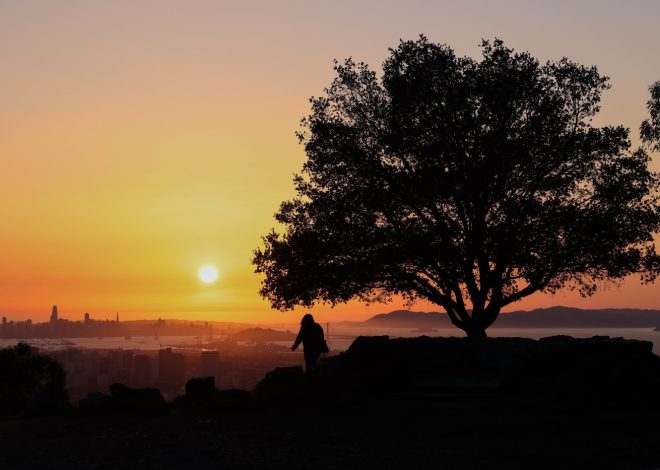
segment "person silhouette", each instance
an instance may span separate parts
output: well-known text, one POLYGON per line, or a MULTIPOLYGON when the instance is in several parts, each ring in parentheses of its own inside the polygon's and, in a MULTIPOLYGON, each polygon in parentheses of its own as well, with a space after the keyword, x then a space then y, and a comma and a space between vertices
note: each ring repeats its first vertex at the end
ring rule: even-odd
POLYGON ((306 366, 306 373, 311 374, 316 373, 319 369, 318 360, 321 354, 328 352, 328 347, 324 337, 324 333, 322 328, 319 324, 315 322, 313 316, 308 313, 302 317, 300 330, 291 350, 295 351, 300 344, 303 344, 305 362, 306 366))

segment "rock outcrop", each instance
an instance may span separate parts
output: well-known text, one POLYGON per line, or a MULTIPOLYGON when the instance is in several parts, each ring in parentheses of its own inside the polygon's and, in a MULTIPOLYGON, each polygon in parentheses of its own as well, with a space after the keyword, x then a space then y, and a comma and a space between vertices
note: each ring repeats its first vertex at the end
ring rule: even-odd
POLYGON ((660 393, 660 357, 653 354, 651 342, 597 336, 585 339, 557 336, 536 340, 524 338, 491 338, 477 342, 466 338, 433 338, 425 337, 392 339, 386 336, 358 337, 345 353, 324 359, 319 376, 306 380, 300 371, 278 369, 270 373, 257 387, 256 392, 264 396, 292 396, 312 393, 324 400, 385 400, 398 397, 411 403, 428 401, 511 400, 517 403, 543 407, 566 406, 629 405, 633 403, 642 405, 655 404, 660 393))
POLYGON ((192 378, 186 383, 185 390, 185 395, 177 397, 173 403, 174 406, 190 412, 206 414, 224 414, 243 411, 250 410, 254 407, 254 402, 250 393, 244 390, 228 389, 230 390, 218 390, 215 385, 215 381, 213 377, 192 378))
POLYGON ((110 395, 97 392, 93 392, 88 394, 87 398, 82 399, 79 404, 80 410, 87 413, 113 413, 146 416, 157 416, 169 414, 169 410, 166 402, 158 389, 147 388, 137 389, 131 388, 119 383, 115 383, 110 386, 110 395))

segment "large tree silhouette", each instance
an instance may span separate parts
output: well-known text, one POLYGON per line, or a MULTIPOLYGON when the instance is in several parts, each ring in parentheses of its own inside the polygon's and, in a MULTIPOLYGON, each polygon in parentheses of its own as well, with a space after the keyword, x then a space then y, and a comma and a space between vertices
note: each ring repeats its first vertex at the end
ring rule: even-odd
POLYGON ((254 254, 255 272, 265 274, 260 293, 278 310, 324 302, 333 304, 354 299, 384 302, 399 294, 408 300, 425 299, 444 307, 453 323, 472 337, 482 337, 504 307, 537 291, 555 291, 563 287, 576 289, 590 296, 604 280, 616 280, 638 272, 647 282, 658 275, 659 258, 652 237, 659 230, 658 175, 648 170, 649 156, 641 149, 631 151, 628 129, 621 126, 594 127, 591 119, 599 112, 601 93, 609 88, 608 81, 595 67, 585 67, 565 59, 542 64, 528 53, 516 53, 498 40, 482 42, 482 61, 456 56, 448 46, 431 43, 422 35, 418 40, 401 42, 384 63, 382 76, 351 59, 335 64, 336 77, 321 97, 311 99, 312 113, 304 119, 299 137, 308 155, 301 174, 294 177, 297 198, 283 202, 275 216, 285 232, 270 231, 254 254))

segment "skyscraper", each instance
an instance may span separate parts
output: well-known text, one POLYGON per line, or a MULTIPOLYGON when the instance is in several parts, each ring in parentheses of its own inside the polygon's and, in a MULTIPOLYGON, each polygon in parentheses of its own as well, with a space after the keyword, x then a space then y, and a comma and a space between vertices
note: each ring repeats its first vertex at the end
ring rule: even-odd
POLYGON ((55 304, 52 308, 52 310, 50 320, 51 323, 56 323, 58 320, 58 310, 56 305, 55 304))

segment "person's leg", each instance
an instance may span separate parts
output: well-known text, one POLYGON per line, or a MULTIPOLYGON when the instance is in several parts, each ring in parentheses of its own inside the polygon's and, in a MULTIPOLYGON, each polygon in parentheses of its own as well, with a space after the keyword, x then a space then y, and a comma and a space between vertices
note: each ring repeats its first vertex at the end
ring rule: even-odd
POLYGON ((315 374, 317 373, 319 369, 318 362, 318 356, 311 354, 307 355, 305 355, 306 371, 307 374, 315 374))
POLYGON ((315 354, 312 359, 313 372, 315 373, 315 374, 319 372, 319 358, 320 356, 315 354))
POLYGON ((314 373, 314 364, 313 357, 309 355, 305 355, 305 359, 306 373, 308 375, 310 375, 314 373))

